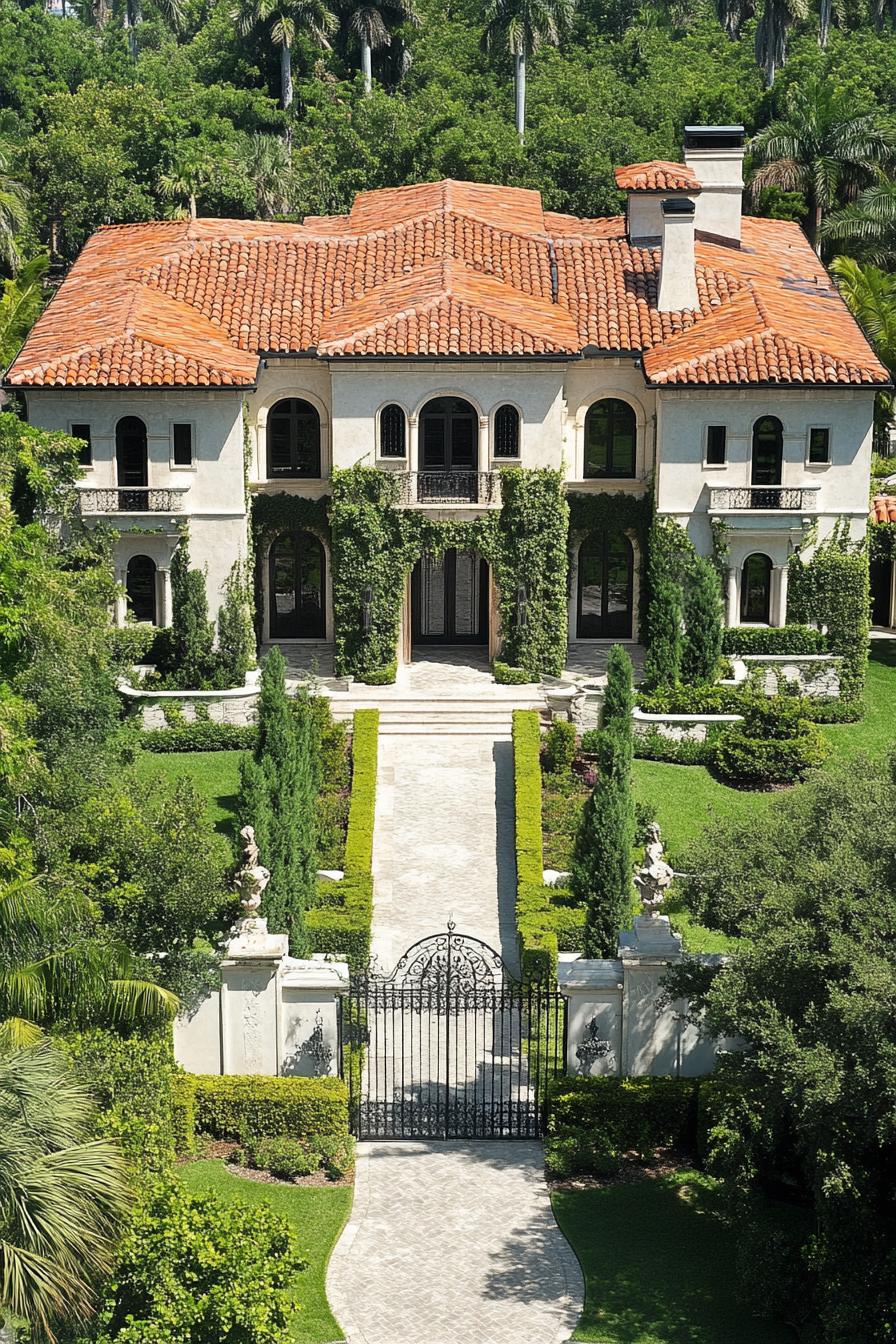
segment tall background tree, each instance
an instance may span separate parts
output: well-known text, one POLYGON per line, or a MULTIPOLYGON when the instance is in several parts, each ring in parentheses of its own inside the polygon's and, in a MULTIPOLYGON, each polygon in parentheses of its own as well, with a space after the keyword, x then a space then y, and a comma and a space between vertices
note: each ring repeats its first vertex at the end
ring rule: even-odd
POLYGON ((578 0, 486 0, 483 12, 484 25, 483 44, 488 52, 504 47, 513 58, 515 89, 515 124, 521 143, 525 134, 527 61, 544 44, 559 46, 564 37, 570 32, 578 0))
POLYGON ((294 43, 298 35, 304 36, 320 49, 330 50, 330 39, 339 24, 336 16, 323 0, 243 0, 231 12, 239 34, 247 36, 258 28, 266 28, 271 39, 280 52, 280 99, 282 108, 287 112, 292 106, 294 94, 292 61, 294 43))
POLYGON ((354 0, 348 0, 342 7, 349 32, 360 44, 363 80, 365 92, 369 94, 372 88, 372 54, 390 46, 392 42, 392 30, 403 23, 419 27, 420 18, 413 0, 372 0, 368 3, 358 3, 354 0))

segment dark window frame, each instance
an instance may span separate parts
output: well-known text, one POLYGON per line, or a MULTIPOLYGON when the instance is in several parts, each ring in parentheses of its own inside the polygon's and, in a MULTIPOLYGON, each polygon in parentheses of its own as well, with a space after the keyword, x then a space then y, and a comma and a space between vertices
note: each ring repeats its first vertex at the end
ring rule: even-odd
POLYGON ((405 460, 407 456, 407 416, 404 408, 397 403, 388 403, 379 412, 379 455, 389 460, 405 460))
POLYGON ((493 457, 502 460, 518 460, 521 455, 521 431, 522 419, 518 408, 511 403, 505 403, 496 410, 494 417, 494 434, 493 457))
POLYGON ((810 426, 808 433, 807 460, 807 466, 829 466, 831 462, 831 430, 829 426, 810 426), (820 458, 812 457, 815 450, 812 437, 817 434, 824 435, 824 456, 820 458))
POLYGON ((266 435, 266 463, 267 479, 297 479, 320 480, 322 475, 322 437, 320 413, 313 403, 303 398, 287 397, 280 400, 272 407, 268 415, 266 435), (274 466, 275 437, 284 427, 286 431, 286 442, 277 446, 282 449, 285 445, 288 462, 285 466, 274 466), (304 428, 307 433, 307 441, 303 446, 299 440, 304 428))
POLYGON ((171 421, 171 467, 178 469, 188 469, 195 466, 195 428, 193 422, 181 421, 171 421), (183 431, 187 431, 188 460, 178 460, 179 452, 182 456, 183 442, 178 443, 178 439, 183 437, 183 431))
POLYGON ((727 462, 727 424, 712 424, 706 426, 705 465, 712 467, 726 466, 727 462))
POLYGON ((85 422, 71 423, 70 430, 70 437, 82 440, 83 446, 79 453, 79 465, 83 468, 88 468, 94 466, 92 448, 91 424, 85 422))
POLYGON ((631 404, 618 397, 603 397, 590 404, 585 417, 584 430, 583 479, 636 479, 637 465, 637 415, 631 404), (589 467, 589 426, 592 418, 602 407, 606 407, 610 418, 606 448, 606 467, 602 469, 589 467), (623 429, 631 431, 631 448, 624 464, 617 464, 616 442, 622 435, 623 429), (615 424, 616 415, 626 420, 625 426, 615 424))

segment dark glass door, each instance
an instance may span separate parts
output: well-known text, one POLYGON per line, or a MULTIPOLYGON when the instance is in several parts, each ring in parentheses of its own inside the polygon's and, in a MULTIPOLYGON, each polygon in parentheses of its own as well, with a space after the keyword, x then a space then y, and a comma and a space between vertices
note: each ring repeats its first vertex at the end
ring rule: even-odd
POLYGON ((478 465, 478 415, 470 404, 458 398, 441 398, 427 404, 422 414, 422 459, 418 487, 418 498, 421 502, 431 499, 476 499, 476 473, 478 465))
POLYGON ((271 547, 269 571, 270 615, 270 638, 321 639, 325 637, 325 563, 322 543, 309 532, 279 537, 271 547))
POLYGON ((752 507, 765 509, 780 507, 781 493, 777 488, 765 490, 755 487, 780 487, 782 479, 783 449, 783 426, 776 417, 764 417, 755 423, 753 430, 751 483, 754 488, 751 497, 752 507))
POLYGON ((488 640, 488 568, 477 552, 450 550, 439 556, 425 554, 415 568, 412 579, 412 626, 414 642, 425 644, 483 644, 488 640))
POLYGON ((135 620, 155 625, 157 618, 156 593, 156 565, 149 556, 134 556, 129 560, 126 575, 126 589, 128 605, 135 620))
POLYGON ((744 564, 741 581, 741 622, 751 624, 769 624, 770 618, 771 583, 772 564, 770 558, 758 553, 748 557, 744 564))
POLYGON ((889 627, 891 623, 892 562, 888 559, 873 559, 870 564, 871 606, 871 617, 873 625, 889 627))
POLYGON ((120 509, 127 511, 146 511, 148 507, 148 465, 147 434, 145 424, 138 417, 125 417, 119 421, 116 427, 116 467, 120 509))
POLYGON ((631 638, 633 605, 633 553, 628 539, 620 534, 597 533, 590 536, 580 547, 578 563, 577 637, 589 639, 631 638))

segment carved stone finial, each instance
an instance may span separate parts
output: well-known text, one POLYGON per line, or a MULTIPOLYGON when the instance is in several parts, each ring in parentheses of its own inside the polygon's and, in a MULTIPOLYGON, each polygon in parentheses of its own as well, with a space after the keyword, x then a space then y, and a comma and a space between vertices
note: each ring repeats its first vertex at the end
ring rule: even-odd
POLYGON ((644 861, 633 879, 642 903, 643 913, 648 917, 655 917, 664 900, 666 892, 674 877, 674 869, 665 861, 663 844, 659 825, 654 822, 647 827, 647 839, 645 845, 644 861))
POLYGON ((256 923, 264 892, 270 880, 271 874, 259 861, 260 857, 253 826, 247 825, 240 829, 240 836, 243 843, 242 863, 234 879, 234 886, 239 894, 243 913, 242 926, 252 925, 256 923))

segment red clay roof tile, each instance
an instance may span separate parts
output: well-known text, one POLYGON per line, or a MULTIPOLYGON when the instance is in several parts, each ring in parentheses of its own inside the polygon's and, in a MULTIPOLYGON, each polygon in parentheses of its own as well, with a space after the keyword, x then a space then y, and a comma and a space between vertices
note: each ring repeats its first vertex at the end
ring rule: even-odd
POLYGON ((869 516, 872 522, 885 524, 896 522, 896 496, 888 495, 878 495, 873 498, 869 516))
POLYGON ((701 190, 700 182, 692 170, 681 164, 660 160, 655 160, 647 162, 618 167, 613 171, 618 188, 626 191, 677 192, 697 193, 701 190))
POLYGON ((880 384, 888 378, 797 225, 745 218, 741 249, 699 237, 696 246, 699 311, 660 313, 656 307, 660 251, 629 244, 623 217, 592 220, 543 212, 538 192, 449 181, 360 194, 348 216, 310 217, 302 224, 210 219, 104 227, 91 238, 11 367, 7 381, 14 386, 251 386, 260 353, 316 351, 320 356, 576 355, 588 348, 643 352, 645 376, 655 385, 782 383, 880 384))

